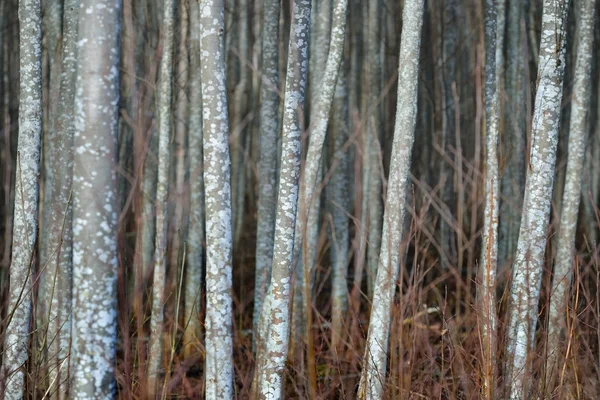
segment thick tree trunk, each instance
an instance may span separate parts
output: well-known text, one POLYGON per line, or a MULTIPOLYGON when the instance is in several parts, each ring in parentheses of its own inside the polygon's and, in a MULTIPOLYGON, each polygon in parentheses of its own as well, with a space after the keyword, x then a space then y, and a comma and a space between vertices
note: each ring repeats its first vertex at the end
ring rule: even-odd
POLYGON ((206 199, 206 228, 207 254, 206 277, 206 314, 205 327, 206 331, 205 350, 206 399, 229 399, 233 397, 232 279, 232 225, 230 171, 229 133, 225 75, 225 52, 223 40, 224 26, 224 0, 202 0, 200 4, 201 72, 203 112, 204 176, 206 199))
POLYGON ((81 3, 79 18, 78 65, 75 105, 74 161, 73 176, 73 297, 72 380, 71 393, 76 393, 78 398, 110 399, 114 398, 116 386, 114 364, 116 354, 117 308, 117 192, 116 166, 119 87, 119 60, 120 0, 95 1, 86 0, 81 3))

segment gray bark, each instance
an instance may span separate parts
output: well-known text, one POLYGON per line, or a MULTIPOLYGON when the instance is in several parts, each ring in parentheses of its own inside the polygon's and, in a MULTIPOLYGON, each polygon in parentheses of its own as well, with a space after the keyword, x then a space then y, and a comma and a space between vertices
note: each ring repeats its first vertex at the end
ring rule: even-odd
MULTIPOLYGON (((574 261, 575 249, 575 238, 580 202, 580 194, 582 183, 585 148, 585 142, 589 126, 588 122, 594 37, 595 9, 595 0, 584 0, 580 1, 578 36, 577 59, 574 74, 574 84, 571 105, 570 125, 568 143, 568 158, 557 246, 557 252, 551 289, 547 346, 549 355, 546 366, 546 377, 551 378, 555 375, 559 357, 563 352, 560 337, 565 328, 565 312, 568 302, 568 294, 573 272, 576 265, 574 261)), ((547 389, 553 390, 552 383, 547 389)))
POLYGON ((486 156, 484 224, 482 238, 482 251, 480 261, 479 294, 481 330, 484 360, 483 364, 483 382, 482 393, 485 398, 490 399, 494 398, 496 353, 496 331, 497 323, 495 290, 498 255, 498 231, 499 197, 500 193, 498 155, 500 107, 499 96, 503 66, 502 51, 504 20, 504 0, 487 0, 485 6, 485 103, 486 125, 486 156))
POLYGON ((392 307, 402 255, 400 251, 407 196, 409 189, 408 178, 410 170, 412 148, 416 122, 418 90, 419 57, 423 19, 423 0, 407 0, 404 5, 403 14, 403 25, 400 48, 397 105, 392 153, 390 164, 390 171, 383 223, 383 238, 375 287, 368 334, 358 395, 360 399, 382 398, 385 379, 392 307))
POLYGON ((279 75, 278 71, 279 61, 279 23, 280 7, 279 0, 265 0, 262 45, 262 74, 259 139, 260 143, 259 175, 258 180, 259 185, 257 219, 257 233, 254 306, 253 323, 256 331, 260 317, 263 302, 270 279, 273 256, 277 194, 277 143, 279 135, 279 75))
POLYGON ((537 313, 541 286, 555 168, 565 59, 565 43, 568 0, 562 1, 545 0, 542 19, 542 32, 538 65, 538 84, 534 109, 530 158, 527 174, 523 212, 515 261, 513 265, 511 296, 510 322, 508 335, 507 354, 510 359, 507 374, 511 383, 510 398, 519 399, 528 397, 529 375, 528 354, 532 346, 537 322, 537 313))
POLYGON ((171 102, 172 98, 172 69, 175 4, 173 0, 164 0, 161 33, 162 54, 160 64, 157 95, 158 99, 158 168, 155 204, 156 216, 156 230, 154 254, 154 264, 152 290, 152 306, 150 326, 150 338, 148 366, 148 387, 149 395, 153 397, 157 393, 163 354, 164 306, 167 297, 166 288, 166 281, 167 216, 169 184, 170 146, 172 118, 171 102))
POLYGON ((12 244, 12 258, 10 268, 9 295, 6 331, 4 342, 4 350, 0 381, 5 382, 4 399, 23 399, 25 371, 25 363, 28 357, 28 346, 30 334, 30 326, 34 254, 38 227, 39 178, 40 170, 40 154, 42 127, 42 45, 41 6, 39 0, 21 0, 18 7, 20 40, 19 45, 20 54, 19 61, 20 74, 19 99, 19 127, 17 151, 12 244))
MULTIPOLYGON (((298 199, 301 152, 301 117, 305 102, 305 93, 307 74, 307 56, 311 10, 311 0, 294 0, 289 42, 289 48, 283 119, 283 139, 281 147, 281 161, 275 229, 272 272, 270 285, 261 316, 267 326, 264 363, 258 370, 258 399, 280 399, 283 395, 283 380, 288 349, 289 335, 291 271, 295 245, 294 241, 298 199)), ((259 327, 264 323, 260 320, 259 327)))
POLYGON ((43 211, 46 215, 42 247, 40 257, 41 274, 40 283, 40 303, 44 302, 43 308, 47 327, 44 335, 47 339, 48 377, 51 385, 49 389, 53 398, 63 399, 67 397, 71 324, 72 282, 72 217, 71 196, 72 174, 64 172, 73 170, 73 155, 72 151, 74 126, 72 112, 74 105, 77 68, 77 33, 79 8, 73 0, 67 0, 65 4, 62 41, 62 65, 60 77, 60 87, 53 133, 51 137, 52 151, 56 153, 53 162, 47 166, 52 172, 52 180, 46 175, 45 201, 46 205, 43 211))
POLYGON ((223 40, 224 26, 224 0, 202 0, 200 4, 201 70, 203 113, 204 167, 204 176, 206 200, 206 237, 207 247, 206 284, 206 336, 205 340, 206 356, 205 366, 207 399, 229 399, 233 397, 232 279, 232 226, 230 173, 229 134, 225 74, 225 52, 223 40))
POLYGON ((117 314, 117 184, 116 173, 119 84, 119 68, 120 0, 95 1, 86 0, 81 2, 79 15, 78 70, 75 103, 74 161, 73 176, 73 291, 72 384, 70 392, 78 399, 112 399, 115 395, 115 374, 114 367, 116 348, 117 314))
POLYGON ((202 134, 202 108, 200 48, 200 31, 199 6, 197 1, 189 0, 190 14, 190 76, 189 131, 189 159, 190 193, 190 218, 188 236, 186 273, 184 303, 184 315, 185 331, 183 340, 184 348, 184 356, 188 356, 195 351, 195 344, 201 340, 201 322, 198 317, 200 310, 200 293, 202 281, 202 271, 205 235, 204 230, 204 196, 202 134))

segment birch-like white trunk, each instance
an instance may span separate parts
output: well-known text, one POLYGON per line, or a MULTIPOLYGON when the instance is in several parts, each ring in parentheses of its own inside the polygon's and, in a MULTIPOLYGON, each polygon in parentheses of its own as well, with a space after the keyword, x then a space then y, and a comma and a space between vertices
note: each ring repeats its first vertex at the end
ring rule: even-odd
POLYGON ((202 264, 204 249, 204 196, 202 134, 202 108, 200 46, 200 35, 199 4, 193 0, 189 0, 190 20, 190 52, 189 127, 189 150, 190 202, 190 217, 187 248, 187 261, 185 271, 184 318, 185 330, 183 339, 184 355, 189 356, 194 352, 201 338, 201 322, 198 317, 200 310, 202 275, 202 264))
POLYGON ((12 244, 12 258, 10 267, 9 296, 3 358, 0 379, 5 385, 4 398, 10 400, 23 398, 25 372, 25 363, 28 357, 28 346, 30 335, 30 326, 34 254, 38 227, 38 217, 40 154, 42 127, 42 36, 41 5, 39 0, 20 0, 18 9, 20 42, 19 47, 20 88, 19 105, 19 127, 17 151, 12 244))
MULTIPOLYGON (((283 137, 281 152, 280 172, 273 252, 273 261, 270 286, 260 319, 266 319, 265 353, 264 362, 257 371, 258 399, 280 399, 283 395, 283 381, 288 350, 289 337, 291 270, 295 244, 294 240, 298 199, 301 152, 301 117, 305 102, 305 94, 307 75, 307 56, 311 10, 311 0, 293 0, 292 21, 290 29, 289 48, 283 119, 283 137)), ((264 323, 260 320, 259 327, 264 323)))
POLYGON ((171 107, 172 95, 172 63, 174 28, 174 11, 175 4, 173 0, 164 0, 161 36, 162 53, 160 63, 157 94, 158 98, 158 168, 155 204, 156 216, 156 228, 152 293, 152 306, 150 326, 150 340, 148 357, 148 393, 152 398, 157 393, 162 362, 163 350, 164 305, 167 296, 165 292, 166 276, 167 218, 169 182, 170 150, 172 111, 171 107))
POLYGON ((119 88, 119 41, 121 13, 119 0, 85 0, 80 3, 78 54, 78 71, 75 102, 74 162, 73 173, 73 272, 72 353, 71 357, 72 381, 70 393, 80 399, 112 399, 115 395, 115 368, 117 321, 117 181, 116 172, 119 88))
POLYGON ((206 354, 205 363, 206 385, 206 398, 218 400, 233 398, 232 286, 232 225, 228 112, 227 106, 226 87, 225 52, 223 40, 224 28, 224 0, 201 0, 200 5, 201 70, 203 118, 205 205, 206 209, 206 240, 207 244, 206 271, 206 314, 205 325, 206 333, 205 342, 206 354))
MULTIPOLYGON (((577 55, 575 68, 568 143, 568 158, 557 246, 557 252, 551 289, 547 345, 548 351, 548 359, 546 365, 546 377, 551 379, 556 374, 559 358, 563 353, 563 348, 560 337, 565 328, 565 318, 568 301, 568 295, 574 267, 575 238, 580 202, 580 194, 582 183, 586 139, 589 126, 588 117, 590 100, 591 76, 594 38, 595 8, 596 0, 581 0, 579 4, 579 18, 577 55)), ((550 384, 549 390, 553 389, 550 384)))
POLYGON ((311 127, 308 150, 301 182, 298 219, 296 224, 294 250, 296 261, 302 253, 302 261, 298 262, 294 314, 296 335, 310 331, 310 327, 306 327, 310 305, 307 299, 311 285, 310 279, 316 256, 319 216, 320 192, 322 168, 322 157, 332 104, 344 49, 346 21, 347 0, 336 0, 333 11, 333 27, 331 33, 330 50, 324 73, 319 82, 320 88, 319 96, 311 117, 311 127))
POLYGON ((359 399, 378 399, 383 397, 383 386, 385 382, 391 314, 399 269, 402 255, 400 251, 403 234, 403 223, 409 188, 408 175, 410 171, 411 157, 416 121, 418 92, 419 58, 423 17, 423 0, 407 0, 404 5, 403 14, 403 24, 400 48, 397 105, 387 196, 383 221, 383 238, 376 281, 367 340, 358 395, 359 399))
POLYGON ((528 397, 528 380, 530 367, 528 357, 534 342, 548 228, 556 159, 565 59, 565 46, 568 0, 559 1, 544 0, 542 20, 542 30, 538 64, 538 83, 534 108, 530 156, 527 174, 522 218, 516 256, 513 268, 509 332, 508 333, 507 354, 510 360, 507 373, 507 377, 510 383, 510 398, 519 399, 528 397))

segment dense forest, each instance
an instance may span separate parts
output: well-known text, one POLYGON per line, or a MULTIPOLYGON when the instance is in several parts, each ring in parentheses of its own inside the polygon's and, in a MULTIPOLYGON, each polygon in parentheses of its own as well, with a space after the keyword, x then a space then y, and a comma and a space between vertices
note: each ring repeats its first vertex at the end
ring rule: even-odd
POLYGON ((587 0, 0 0, 0 397, 7 399, 447 399, 592 399, 600 394, 600 4, 587 0))

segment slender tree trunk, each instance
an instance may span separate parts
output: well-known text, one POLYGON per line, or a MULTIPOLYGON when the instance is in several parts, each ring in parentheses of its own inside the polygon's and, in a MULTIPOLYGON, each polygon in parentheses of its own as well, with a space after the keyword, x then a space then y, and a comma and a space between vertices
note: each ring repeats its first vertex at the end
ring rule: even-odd
POLYGON ((265 337, 265 351, 264 364, 257 370, 258 378, 258 397, 262 399, 280 399, 283 395, 283 380, 288 349, 289 333, 291 268, 294 254, 294 242, 298 197, 301 150, 301 117, 305 102, 305 93, 307 74, 307 55, 311 9, 311 0, 294 0, 292 14, 292 23, 290 29, 289 48, 283 119, 283 135, 277 209, 276 216, 271 282, 261 317, 267 320, 265 324, 268 328, 265 337))
POLYGON ((269 286, 273 259, 273 251, 277 197, 277 143, 279 135, 279 75, 278 71, 279 59, 279 26, 280 0, 265 0, 264 7, 264 17, 262 39, 262 75, 259 136, 260 146, 259 174, 258 181, 259 186, 257 218, 257 235, 253 324, 259 340, 265 340, 260 336, 263 332, 258 330, 258 324, 262 310, 266 291, 269 286))
POLYGON ((333 165, 334 171, 327 189, 327 195, 329 207, 332 218, 330 237, 332 247, 330 254, 333 271, 332 292, 332 323, 331 327, 333 348, 339 347, 342 341, 344 330, 343 324, 348 307, 348 294, 347 277, 348 273, 350 222, 348 217, 351 213, 350 202, 348 194, 350 159, 346 145, 349 139, 348 112, 348 92, 344 68, 342 59, 336 87, 333 106, 333 122, 331 131, 333 136, 333 165))
POLYGON ((24 381, 30 331, 32 276, 38 225, 39 182, 42 123, 42 47, 41 6, 39 0, 20 0, 18 10, 19 16, 20 50, 19 65, 20 71, 19 128, 16 164, 16 173, 12 244, 12 259, 10 269, 8 320, 4 342, 4 350, 0 381, 5 383, 4 398, 10 400, 23 398, 24 381))
POLYGON ((116 171, 119 86, 119 62, 120 0, 93 1, 86 0, 81 3, 79 18, 78 65, 75 105, 76 112, 74 142, 73 199, 73 322, 72 367, 73 371, 71 392, 79 398, 112 399, 115 394, 115 378, 114 363, 116 354, 117 304, 116 280, 117 276, 117 186, 116 171))
POLYGON ((48 214, 44 231, 45 248, 41 251, 40 264, 42 274, 40 290, 44 295, 45 313, 44 319, 48 325, 44 335, 48 344, 47 354, 48 360, 48 376, 52 398, 65 399, 68 393, 69 360, 71 329, 72 273, 72 217, 71 196, 72 174, 64 172, 73 170, 73 155, 72 151, 74 126, 72 111, 74 106, 77 64, 77 47, 78 7, 72 0, 66 0, 64 10, 62 45, 62 67, 60 77, 60 85, 54 129, 52 151, 59 155, 49 167, 52 171, 52 181, 47 181, 47 185, 53 185, 52 190, 47 190, 45 194, 46 206, 43 212, 48 214))
POLYGON ((485 207, 484 212, 483 244, 480 264, 479 290, 480 318, 484 358, 482 395, 488 399, 494 399, 496 365, 496 332, 497 322, 495 294, 498 245, 498 230, 499 196, 500 192, 498 156, 500 107, 499 98, 501 73, 503 69, 502 48, 504 13, 504 0, 487 0, 485 6, 485 97, 486 131, 485 207))
POLYGON ((204 197, 202 131, 202 104, 201 81, 200 44, 200 25, 199 4, 193 0, 189 0, 190 16, 190 73, 189 136, 190 215, 188 239, 184 305, 184 322, 185 330, 183 340, 185 357, 189 357, 195 350, 201 339, 201 322, 198 316, 200 311, 200 295, 202 280, 202 270, 205 238, 204 229, 204 197))
POLYGON ((584 174, 583 167, 585 152, 585 142, 589 125, 589 120, 588 116, 590 99, 591 75, 594 39, 595 0, 584 0, 580 2, 578 36, 577 59, 574 74, 573 98, 572 96, 568 148, 568 159, 565 186, 564 190, 555 264, 551 290, 547 345, 549 357, 546 363, 546 376, 550 383, 547 387, 550 396, 557 373, 558 359, 563 353, 560 337, 565 325, 565 312, 568 302, 568 294, 574 268, 575 236, 580 203, 580 197, 582 178, 584 174))
MULTIPOLYGON (((176 65, 174 81, 175 91, 174 98, 175 102, 174 123, 175 134, 174 153, 171 157, 174 164, 175 185, 172 195, 175 206, 172 218, 171 233, 171 248, 169 262, 176 277, 182 263, 183 243, 186 243, 188 206, 185 194, 186 172, 186 153, 188 148, 188 120, 189 106, 188 98, 189 64, 188 41, 189 12, 187 4, 183 0, 177 7, 179 21, 177 33, 178 39, 176 65)), ((170 286, 176 290, 177 284, 177 278, 170 286)))
POLYGON ((368 334, 358 395, 360 399, 382 398, 385 380, 392 306, 402 254, 400 253, 407 194, 409 189, 408 180, 416 121, 418 90, 419 58, 423 17, 423 0, 407 0, 404 5, 403 14, 403 25, 400 49, 397 106, 387 197, 383 222, 383 238, 380 256, 368 334))
POLYGON ((162 51, 158 81, 158 168, 155 204, 156 214, 156 229, 152 294, 151 325, 148 366, 148 392, 150 397, 154 398, 159 389, 163 353, 164 307, 167 296, 165 292, 166 277, 167 218, 169 183, 170 147, 172 116, 172 65, 175 4, 173 0, 164 0, 161 36, 162 51))
MULTIPOLYGON (((453 154, 452 147, 456 150, 455 129, 455 105, 451 87, 457 78, 458 42, 458 25, 459 7, 458 0, 451 0, 444 3, 441 20, 442 24, 441 35, 441 74, 442 82, 440 82, 441 95, 441 147, 449 157, 453 154)), ((444 269, 448 269, 457 263, 456 234, 455 229, 449 221, 440 216, 440 230, 441 264, 444 269)), ((442 183, 441 190, 441 201, 450 214, 454 215, 453 201, 455 188, 454 183, 454 169, 448 162, 442 160, 440 175, 442 183)))
POLYGON ((363 215, 367 228, 366 238, 367 242, 367 277, 369 297, 372 299, 377 271, 381 242, 383 203, 382 195, 383 191, 383 154, 381 110, 380 100, 381 76, 380 31, 382 10, 381 5, 381 0, 373 0, 368 3, 368 14, 366 38, 366 56, 368 60, 365 82, 365 95, 368 95, 368 101, 366 105, 366 113, 363 122, 366 126, 366 140, 364 150, 366 157, 363 161, 363 215))
POLYGON ((205 341, 206 355, 206 399, 229 399, 233 397, 232 278, 232 231, 229 138, 225 73, 225 59, 223 38, 224 28, 224 0, 202 0, 200 4, 201 49, 204 153, 204 177, 206 197, 206 229, 207 251, 206 282, 206 337, 205 341))
MULTIPOLYGON (((248 12, 249 7, 248 0, 238 0, 239 3, 236 8, 237 48, 231 61, 239 65, 239 80, 235 86, 233 104, 233 115, 232 128, 234 135, 231 140, 232 178, 233 236, 236 249, 241 235, 245 213, 246 177, 246 169, 245 165, 248 140, 250 132, 250 123, 245 120, 249 110, 249 105, 248 101, 251 89, 250 68, 248 64, 251 60, 249 41, 250 34, 248 12)), ((227 82, 231 85, 235 82, 227 82)))
POLYGON ((525 172, 526 136, 524 105, 525 101, 525 65, 527 58, 524 53, 523 38, 524 33, 521 28, 521 22, 524 17, 524 6, 522 2, 513 0, 509 2, 507 26, 506 72, 505 76, 507 100, 504 104, 504 123, 505 131, 502 156, 506 160, 506 164, 501 184, 502 197, 500 213, 498 264, 499 281, 505 281, 504 271, 508 271, 515 254, 521 217, 525 172))
POLYGON ((523 213, 512 279, 510 321, 508 336, 507 353, 511 359, 508 374, 511 385, 510 397, 515 399, 528 397, 529 375, 528 354, 532 346, 537 322, 538 305, 541 286, 550 210, 559 127, 565 57, 565 42, 568 5, 569 1, 544 0, 542 23, 542 34, 539 55, 538 84, 534 109, 530 157, 527 172, 523 213))

